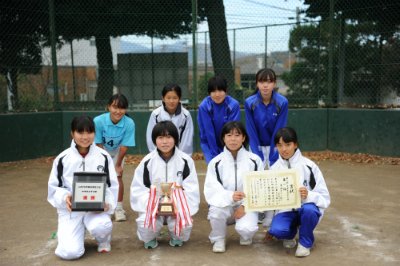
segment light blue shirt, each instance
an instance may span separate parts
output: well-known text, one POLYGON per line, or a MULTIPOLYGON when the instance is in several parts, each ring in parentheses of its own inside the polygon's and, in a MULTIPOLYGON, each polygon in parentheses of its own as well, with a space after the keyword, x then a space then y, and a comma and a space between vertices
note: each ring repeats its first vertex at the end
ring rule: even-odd
POLYGON ((131 147, 131 146, 135 146, 135 124, 133 120, 127 116, 123 116, 121 120, 116 124, 113 123, 110 116, 110 113, 106 113, 101 115, 94 118, 96 134, 95 135, 95 143, 102 143, 103 147, 109 150, 114 150, 120 145, 131 147))

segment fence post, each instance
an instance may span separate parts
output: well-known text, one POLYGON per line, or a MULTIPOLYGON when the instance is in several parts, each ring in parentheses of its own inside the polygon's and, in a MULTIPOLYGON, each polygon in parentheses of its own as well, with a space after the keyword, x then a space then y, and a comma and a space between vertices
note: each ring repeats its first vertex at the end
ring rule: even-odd
POLYGON ((267 57, 268 59, 267 52, 267 38, 268 28, 269 27, 265 26, 265 53, 264 57, 265 55, 264 62, 264 68, 267 68, 267 57))
MULTIPOLYGON (((236 92, 235 90, 235 86, 236 70, 236 29, 234 29, 233 32, 233 82, 232 87, 235 92, 236 92)), ((236 97, 236 94, 235 95, 236 97)))
POLYGON ((198 106, 197 84, 197 60, 196 41, 196 36, 197 16, 197 2, 196 0, 192 0, 192 35, 193 43, 192 47, 193 53, 193 64, 192 68, 193 78, 193 88, 194 106, 198 106))
POLYGON ((49 7, 50 19, 49 24, 50 22, 51 43, 52 62, 53 76, 53 81, 54 101, 54 109, 58 110, 58 100, 59 102, 58 95, 58 80, 57 63, 56 50, 56 46, 55 41, 56 43, 55 28, 55 17, 54 4, 54 0, 49 0, 49 7))
POLYGON ((73 89, 73 100, 75 103, 76 99, 76 90, 75 73, 74 64, 73 47, 73 40, 70 41, 71 58, 72 69, 73 89))
POLYGON ((328 90, 328 104, 331 105, 333 104, 332 93, 333 71, 333 49, 334 51, 333 42, 333 23, 334 17, 333 19, 334 13, 334 0, 330 0, 330 5, 329 24, 329 63, 328 90))

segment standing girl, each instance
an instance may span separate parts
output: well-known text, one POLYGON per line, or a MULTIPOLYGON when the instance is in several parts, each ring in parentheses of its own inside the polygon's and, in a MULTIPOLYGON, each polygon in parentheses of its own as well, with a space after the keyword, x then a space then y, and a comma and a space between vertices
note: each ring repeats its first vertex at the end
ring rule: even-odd
POLYGON ((203 151, 207 164, 216 156, 222 152, 224 147, 219 138, 222 127, 229 121, 240 121, 240 107, 238 102, 227 94, 228 89, 226 80, 222 77, 216 76, 210 79, 208 83, 208 92, 210 96, 203 100, 199 107, 198 120, 200 131, 199 133, 202 151, 203 151))
POLYGON ((274 137, 274 141, 279 153, 279 159, 271 168, 270 170, 300 168, 300 182, 304 185, 299 189, 301 196, 301 208, 297 209, 290 209, 278 210, 272 221, 271 227, 268 233, 273 236, 279 239, 283 239, 283 246, 287 248, 293 248, 296 244, 295 238, 299 225, 299 243, 296 251, 295 256, 300 257, 304 257, 309 255, 314 242, 314 236, 313 231, 321 219, 325 209, 330 205, 330 195, 323 177, 322 173, 316 164, 303 156, 298 148, 297 134, 293 129, 289 127, 279 129, 274 137))
POLYGON ((97 146, 106 150, 112 157, 117 175, 119 184, 118 203, 115 212, 115 221, 123 221, 127 219, 122 204, 124 191, 123 176, 123 167, 125 156, 128 150, 128 147, 135 146, 135 124, 132 119, 125 115, 128 106, 128 102, 125 96, 121 94, 115 94, 109 99, 108 106, 109 112, 96 117, 94 120, 96 128, 95 142, 97 146))
POLYGON ((172 121, 178 130, 179 136, 179 144, 180 150, 191 156, 193 152, 193 125, 192 118, 190 114, 186 109, 182 107, 181 100, 181 89, 178 85, 174 84, 169 84, 164 87, 162 91, 162 106, 153 111, 150 117, 147 128, 146 139, 148 148, 151 153, 157 147, 153 144, 151 136, 153 128, 158 122, 165 121, 172 121))
POLYGON ((170 121, 163 121, 156 124, 152 131, 152 140, 157 149, 145 156, 135 171, 134 178, 131 185, 131 193, 130 198, 132 210, 139 212, 139 216, 136 220, 137 224, 137 234, 140 240, 143 241, 146 249, 155 248, 158 244, 157 239, 165 221, 168 224, 169 234, 171 238, 169 242, 170 246, 180 246, 189 239, 192 226, 192 221, 191 216, 197 213, 200 200, 198 179, 194 163, 191 157, 178 149, 179 135, 175 125, 170 121), (149 200, 154 193, 154 186, 156 182, 168 182, 175 183, 176 187, 180 187, 180 199, 186 204, 178 204, 178 201, 174 201, 178 211, 176 217, 168 216, 155 216, 153 212, 147 211, 157 209, 153 204, 154 200, 149 200), (182 211, 184 208, 184 215, 182 211))
POLYGON ((235 223, 235 230, 240 234, 240 245, 251 245, 253 236, 258 230, 258 212, 246 212, 243 203, 243 199, 246 195, 243 191, 243 186, 242 173, 249 171, 258 171, 263 170, 263 165, 261 159, 256 155, 247 151, 246 146, 250 142, 245 128, 240 121, 230 121, 223 126, 220 137, 222 143, 224 143, 224 151, 209 162, 204 188, 204 193, 206 200, 210 206, 209 214, 212 230, 209 236, 211 243, 214 243, 213 252, 225 252, 225 240, 227 228, 227 224, 231 224, 235 223))
POLYGON ((71 125, 71 135, 73 139, 71 143, 71 147, 62 152, 54 161, 48 184, 48 195, 47 199, 51 205, 57 208, 58 216, 58 245, 55 251, 56 255, 63 259, 70 260, 79 258, 84 254, 85 250, 84 246, 85 230, 86 228, 91 235, 95 236, 98 243, 98 252, 108 252, 112 249, 110 243, 111 239, 112 223, 109 215, 113 213, 117 203, 118 187, 117 179, 111 157, 103 150, 93 144, 95 133, 95 127, 92 119, 86 116, 81 115, 74 118, 71 125), (104 212, 71 212, 73 188, 72 184, 73 180, 73 173, 78 171, 107 172, 107 182, 104 212))
POLYGON ((273 165, 278 158, 278 153, 275 148, 273 137, 279 128, 286 126, 288 111, 288 102, 285 97, 275 92, 274 89, 276 85, 276 77, 275 72, 271 69, 260 69, 256 75, 256 88, 253 94, 245 100, 245 105, 246 125, 250 140, 250 147, 251 151, 259 156, 263 161, 264 168, 273 165))

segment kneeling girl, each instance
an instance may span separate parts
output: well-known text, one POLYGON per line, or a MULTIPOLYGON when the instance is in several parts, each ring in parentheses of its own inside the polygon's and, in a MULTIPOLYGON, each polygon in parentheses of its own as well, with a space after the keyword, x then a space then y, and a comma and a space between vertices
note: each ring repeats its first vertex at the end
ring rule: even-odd
POLYGON ((297 135, 294 129, 289 127, 285 127, 278 130, 274 137, 274 141, 279 153, 279 158, 270 170, 300 168, 300 180, 303 186, 298 189, 301 195, 301 208, 297 209, 289 209, 277 210, 271 224, 268 234, 274 236, 279 239, 283 239, 283 246, 290 249, 296 245, 295 237, 299 228, 299 243, 296 251, 295 256, 300 257, 304 257, 309 255, 314 242, 314 236, 313 231, 321 219, 325 209, 330 205, 330 195, 323 177, 322 173, 316 164, 307 158, 303 157, 298 147, 297 135))
POLYGON ((246 195, 243 191, 242 173, 249 171, 259 171, 264 170, 263 163, 259 156, 249 152, 245 149, 249 142, 248 135, 243 125, 240 121, 230 121, 223 126, 220 135, 221 142, 224 146, 223 152, 209 162, 204 188, 204 192, 206 200, 210 206, 210 222, 212 230, 209 236, 211 243, 214 243, 213 252, 225 252, 225 240, 227 228, 227 224, 232 224, 236 221, 235 228, 240 236, 240 245, 251 245, 253 236, 258 230, 258 212, 246 212, 243 205, 243 199, 246 195))
MULTIPOLYGON (((172 246, 181 246, 183 242, 189 239, 192 227, 191 216, 197 213, 200 200, 198 179, 193 159, 185 153, 179 150, 178 146, 179 142, 179 136, 176 126, 170 121, 163 121, 156 124, 152 131, 152 140, 157 149, 145 156, 135 171, 134 178, 131 185, 131 192, 130 199, 132 210, 139 212, 139 216, 136 221, 137 223, 137 234, 140 240, 143 241, 146 249, 154 248, 158 245, 157 238, 165 221, 168 225, 170 239, 169 244, 172 246), (176 187, 181 187, 181 196, 186 199, 187 205, 185 220, 176 218, 183 215, 171 216, 153 216, 149 217, 149 209, 152 205, 152 200, 149 201, 152 195, 153 187, 156 182, 170 182, 175 183, 176 187), (176 231, 179 226, 180 234, 176 231), (181 225, 186 223, 186 227, 181 225)), ((176 204, 178 209, 181 207, 176 204)))
POLYGON ((95 127, 93 120, 89 117, 80 115, 73 119, 71 126, 71 135, 73 139, 70 147, 57 156, 53 164, 48 183, 48 195, 47 199, 51 205, 57 208, 58 216, 58 245, 55 251, 56 255, 63 259, 71 260, 81 257, 85 251, 84 245, 85 229, 94 236, 98 243, 98 252, 109 252, 111 249, 111 233, 113 226, 109 215, 113 214, 116 207, 119 187, 116 174, 111 156, 104 150, 94 145, 95 127), (103 172, 107 172, 107 182, 104 212, 91 212, 77 211, 72 212, 73 174, 78 171, 103 172))

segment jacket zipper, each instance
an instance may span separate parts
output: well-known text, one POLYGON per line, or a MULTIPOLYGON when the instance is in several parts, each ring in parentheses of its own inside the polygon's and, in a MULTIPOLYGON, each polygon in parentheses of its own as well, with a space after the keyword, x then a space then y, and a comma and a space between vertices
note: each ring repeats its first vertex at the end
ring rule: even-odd
POLYGON ((166 162, 166 167, 165 178, 165 182, 168 182, 168 162, 166 162))
POLYGON ((85 171, 85 158, 83 158, 81 165, 78 167, 83 167, 83 171, 85 171))
POLYGON ((234 164, 235 166, 235 191, 237 191, 237 165, 236 160, 234 164))

